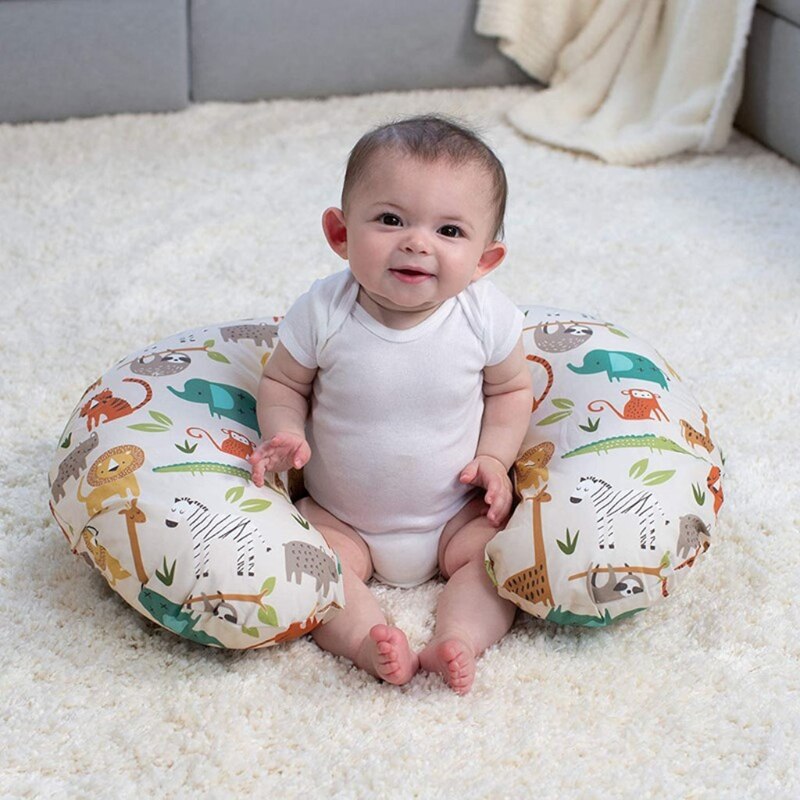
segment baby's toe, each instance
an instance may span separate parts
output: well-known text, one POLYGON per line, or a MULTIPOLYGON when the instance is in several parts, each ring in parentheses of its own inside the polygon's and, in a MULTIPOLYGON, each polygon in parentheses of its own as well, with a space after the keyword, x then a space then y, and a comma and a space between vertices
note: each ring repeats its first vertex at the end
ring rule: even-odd
POLYGON ((460 694, 466 693, 471 688, 475 673, 475 661, 466 644, 457 640, 450 640, 441 644, 440 657, 446 665, 447 674, 444 676, 449 686, 455 691, 460 694))

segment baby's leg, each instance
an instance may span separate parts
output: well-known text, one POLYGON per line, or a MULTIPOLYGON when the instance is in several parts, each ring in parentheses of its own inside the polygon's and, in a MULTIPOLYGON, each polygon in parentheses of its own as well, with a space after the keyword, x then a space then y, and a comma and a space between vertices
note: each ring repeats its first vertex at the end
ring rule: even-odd
POLYGON ((368 547, 354 530, 308 497, 297 502, 298 510, 323 536, 328 544, 338 555, 342 564, 342 575, 344 583, 345 607, 330 620, 314 629, 311 634, 320 647, 334 654, 343 656, 371 674, 393 684, 403 684, 409 681, 419 668, 418 656, 410 649, 405 635, 400 629, 388 625, 376 599, 365 583, 373 572, 368 547))
POLYGON ((434 637, 419 655, 421 669, 438 672, 459 695, 468 692, 473 682, 475 673, 475 659, 487 648, 501 639, 513 624, 516 608, 513 603, 500 597, 486 572, 484 562, 484 547, 498 531, 480 512, 485 503, 479 498, 466 506, 450 521, 443 532, 440 549, 440 572, 449 579, 438 601, 434 637))

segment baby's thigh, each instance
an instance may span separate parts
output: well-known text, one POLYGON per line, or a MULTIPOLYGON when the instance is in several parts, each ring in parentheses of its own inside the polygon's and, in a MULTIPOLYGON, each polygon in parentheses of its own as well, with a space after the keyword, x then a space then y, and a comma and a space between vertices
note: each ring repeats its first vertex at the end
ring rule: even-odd
POLYGON ((487 507, 481 495, 473 499, 460 509, 444 528, 439 543, 438 558, 440 573, 446 580, 465 563, 477 557, 483 558, 484 547, 497 532, 499 528, 491 524, 483 512, 487 507))
POLYGON ((367 581, 373 573, 373 566, 368 546, 354 529, 330 513, 310 497, 305 497, 297 501, 296 506, 302 515, 314 528, 320 532, 327 543, 337 554, 343 564, 348 566, 363 581, 367 581))

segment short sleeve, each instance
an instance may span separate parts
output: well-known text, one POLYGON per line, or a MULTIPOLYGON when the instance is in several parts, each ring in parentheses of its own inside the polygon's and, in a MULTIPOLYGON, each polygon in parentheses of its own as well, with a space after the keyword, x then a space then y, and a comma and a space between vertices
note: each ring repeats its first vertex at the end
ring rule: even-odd
POLYGON ((488 279, 484 279, 472 284, 459 297, 472 326, 482 343, 487 366, 493 366, 500 363, 509 356, 522 333, 524 321, 524 313, 515 304, 488 279))
POLYGON ((283 320, 279 323, 278 338, 293 358, 306 368, 312 369, 318 366, 316 357, 318 333, 318 315, 314 309, 313 285, 310 290, 299 297, 287 312, 283 320))
POLYGON ((348 269, 314 282, 309 290, 298 298, 296 302, 292 305, 279 325, 278 338, 294 359, 309 370, 319 367, 319 357, 323 347, 333 333, 340 327, 356 300, 359 286, 348 269))

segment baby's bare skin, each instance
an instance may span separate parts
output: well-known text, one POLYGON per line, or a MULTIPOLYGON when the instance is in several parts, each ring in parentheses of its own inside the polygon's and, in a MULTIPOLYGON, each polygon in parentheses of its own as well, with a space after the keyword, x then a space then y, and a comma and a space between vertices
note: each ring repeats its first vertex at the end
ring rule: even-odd
POLYGON ((367 637, 363 640, 355 663, 359 666, 382 680, 397 685, 405 684, 416 674, 420 666, 420 659, 411 649, 403 631, 393 626, 381 624, 372 627, 367 637))
MULTIPOLYGON (((462 483, 478 482, 486 488, 485 500, 473 501, 455 515, 445 527, 440 548, 440 571, 450 579, 439 601, 435 638, 418 654, 412 651, 403 632, 387 623, 374 597, 364 583, 373 573, 368 549, 355 531, 309 498, 305 498, 297 504, 301 512, 321 533, 342 562, 347 603, 342 613, 312 634, 322 648, 347 657, 358 666, 381 679, 397 685, 407 683, 419 669, 439 673, 450 687, 459 694, 467 693, 474 682, 476 657, 506 633, 513 622, 515 607, 496 593, 485 573, 483 549, 507 517, 511 506, 510 485, 501 465, 490 457, 472 461, 462 472, 462 483), (486 606, 486 615, 473 614, 478 599, 486 606)), ((282 433, 261 444, 251 457, 254 485, 263 486, 265 472, 303 467, 311 453, 303 437, 282 433)))
POLYGON ((348 659, 374 676, 396 685, 404 685, 420 670, 438 673, 457 694, 466 694, 474 684, 476 659, 485 649, 499 640, 510 628, 515 615, 515 606, 498 595, 486 573, 483 561, 485 544, 496 534, 498 527, 487 519, 484 500, 473 500, 460 510, 445 527, 440 548, 440 571, 448 580, 439 598, 434 638, 418 655, 411 649, 403 631, 387 622, 375 596, 366 584, 373 571, 367 546, 351 528, 328 512, 307 496, 296 503, 300 512, 323 536, 340 558, 347 602, 342 611, 310 634, 321 648, 348 659))
POLYGON ((473 645, 461 639, 451 637, 441 640, 434 639, 419 655, 420 666, 424 671, 439 673, 450 687, 458 694, 465 694, 470 690, 474 680, 476 669, 476 660, 473 645))
MULTIPOLYGON (((322 215, 323 234, 334 253, 346 261, 359 288, 356 303, 380 325, 401 331, 416 327, 451 300, 494 271, 505 259, 506 247, 500 240, 507 182, 498 158, 474 134, 447 121, 424 117, 391 126, 391 142, 376 131, 368 134, 373 144, 351 183, 344 183, 342 208, 328 208, 322 215), (416 131, 427 131, 438 141, 436 157, 423 156, 413 137, 403 147, 397 143, 406 123, 416 131), (464 159, 462 147, 473 154, 464 159), (458 150, 448 149, 454 140, 458 150)), ((476 657, 505 634, 513 622, 515 606, 498 595, 484 569, 484 549, 510 515, 513 491, 508 473, 526 433, 533 400, 530 377, 521 335, 512 351, 474 374, 475 385, 482 383, 483 409, 474 456, 459 475, 460 482, 482 489, 481 499, 469 502, 447 523, 441 536, 438 557, 440 572, 448 580, 439 599, 434 640, 418 654, 412 651, 403 632, 389 624, 366 583, 374 572, 368 544, 350 527, 308 498, 298 503, 299 510, 340 557, 345 603, 343 610, 311 634, 322 648, 347 658, 374 675, 396 684, 407 683, 419 668, 440 673, 456 693, 467 693, 474 682, 476 657)), ((304 436, 310 413, 313 424, 313 386, 325 386, 325 369, 309 356, 312 366, 304 366, 286 347, 292 336, 279 342, 266 364, 258 390, 257 413, 263 441, 251 457, 254 485, 263 486, 265 473, 301 467, 313 457, 304 436)), ((503 341, 510 332, 500 333, 507 326, 490 314, 486 321, 503 341)), ((520 316, 507 304, 508 323, 520 316)), ((393 360, 393 347, 385 346, 382 352, 393 360)), ((364 380, 360 370, 353 371, 353 380, 364 380)), ((456 475, 445 475, 448 486, 456 475)), ((341 512, 350 520, 354 511, 341 512)), ((438 359, 445 355, 433 347, 438 359)), ((359 387, 352 385, 354 399, 359 387)))

